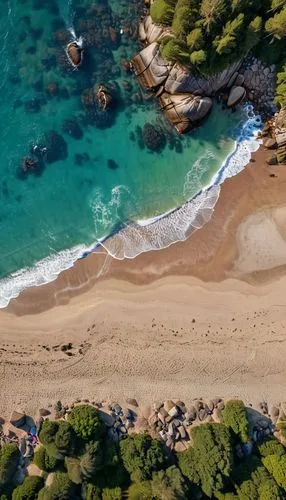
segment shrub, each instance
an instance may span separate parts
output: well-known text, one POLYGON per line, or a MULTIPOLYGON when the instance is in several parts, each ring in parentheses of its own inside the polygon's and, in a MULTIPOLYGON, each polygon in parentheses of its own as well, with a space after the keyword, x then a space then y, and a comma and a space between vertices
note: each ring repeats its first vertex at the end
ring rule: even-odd
POLYGON ((44 481, 42 477, 34 476, 30 476, 26 477, 23 483, 14 490, 12 496, 12 500, 36 500, 38 497, 38 493, 43 486, 44 485, 44 481))
POLYGON ((204 44, 204 40, 203 33, 201 28, 195 28, 195 29, 191 31, 187 37, 187 44, 191 51, 192 50, 199 50, 203 48, 204 44))
POLYGON ((199 66, 203 64, 206 60, 207 59, 207 55, 205 51, 204 50, 200 50, 198 51, 193 51, 190 55, 190 60, 191 64, 195 66, 199 66))
POLYGON ((84 495, 83 493, 83 498, 86 500, 100 500, 102 499, 100 489, 94 485, 92 484, 85 484, 83 487, 84 495))
POLYGON ((248 441, 249 433, 249 427, 246 410, 244 403, 240 400, 229 400, 225 405, 223 413, 223 423, 228 427, 232 429, 233 431, 239 438, 244 443, 248 441))
POLYGON ((16 444, 5 444, 0 450, 0 486, 4 486, 12 480, 16 472, 17 467, 19 463, 20 456, 20 452, 16 444))
POLYGON ((74 500, 77 498, 75 485, 73 484, 66 473, 60 472, 56 472, 54 476, 51 486, 43 488, 39 493, 38 500, 74 500))
POLYGON ((282 500, 285 498, 281 491, 280 490, 277 484, 274 480, 267 480, 262 483, 258 489, 259 500, 282 500))
POLYGON ((59 425, 58 422, 47 420, 45 420, 42 424, 39 436, 40 441, 46 446, 51 443, 55 442, 55 436, 58 430, 59 425))
POLYGON ((128 492, 128 500, 150 500, 152 497, 151 481, 142 481, 144 482, 134 483, 129 487, 128 492))
POLYGON ((192 482, 198 485, 209 498, 215 493, 222 490, 226 483, 232 470, 233 456, 230 431, 222 424, 204 424, 191 429, 191 435, 193 442, 193 446, 181 453, 178 457, 179 466, 183 474, 192 482))
POLYGON ((122 493, 120 488, 118 487, 116 488, 111 489, 107 488, 103 489, 102 494, 102 500, 121 500, 122 498, 122 493))
POLYGON ((98 412, 94 407, 86 405, 78 405, 71 411, 68 417, 68 421, 74 430, 77 436, 85 441, 95 441, 99 439, 102 434, 103 430, 103 426, 100 419, 98 412))
POLYGON ((80 462, 80 466, 83 477, 88 478, 92 478, 95 474, 95 473, 103 468, 103 448, 101 443, 97 441, 98 442, 91 443, 87 448, 85 453, 82 457, 80 462))
POLYGON ((60 421, 57 432, 55 436, 55 444, 58 450, 64 455, 70 455, 73 453, 76 442, 76 436, 74 431, 72 427, 69 422, 65 421, 60 421))
POLYGON ((152 473, 164 468, 166 461, 161 442, 153 439, 147 434, 132 434, 121 440, 120 445, 120 450, 123 463, 126 469, 130 473, 132 481, 144 481, 152 478, 152 473))
POLYGON ((273 35, 278 39, 280 39, 286 36, 286 8, 283 8, 279 13, 275 14, 273 18, 271 18, 266 22, 265 26, 266 32, 267 32, 273 35))
POLYGON ((35 453, 33 462, 42 470, 48 472, 52 472, 56 467, 58 463, 57 459, 54 457, 49 455, 46 448, 44 446, 40 446, 40 447, 35 453))
POLYGON ((152 478, 151 487, 154 498, 162 498, 181 500, 185 500, 187 493, 187 489, 185 481, 179 469, 175 466, 171 466, 165 471, 160 471, 152 474, 152 478))

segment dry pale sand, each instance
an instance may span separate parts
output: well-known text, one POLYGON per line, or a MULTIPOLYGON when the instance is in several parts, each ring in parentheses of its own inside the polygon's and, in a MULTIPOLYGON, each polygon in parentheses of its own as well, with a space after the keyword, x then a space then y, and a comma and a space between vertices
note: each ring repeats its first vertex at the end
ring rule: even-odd
POLYGON ((195 397, 241 397, 248 403, 265 399, 271 402, 286 399, 286 332, 286 275, 286 167, 269 167, 264 164, 265 154, 261 149, 254 157, 254 161, 239 175, 225 183, 211 222, 185 242, 174 245, 167 249, 142 255, 132 261, 113 261, 103 253, 89 256, 48 285, 26 291, 0 314, 0 408, 5 417, 14 408, 23 408, 30 412, 58 399, 69 401, 77 397, 94 400, 111 399, 123 402, 126 397, 136 397, 141 404, 169 397, 183 399, 186 403, 195 397), (70 357, 61 350, 61 346, 71 342, 70 357))

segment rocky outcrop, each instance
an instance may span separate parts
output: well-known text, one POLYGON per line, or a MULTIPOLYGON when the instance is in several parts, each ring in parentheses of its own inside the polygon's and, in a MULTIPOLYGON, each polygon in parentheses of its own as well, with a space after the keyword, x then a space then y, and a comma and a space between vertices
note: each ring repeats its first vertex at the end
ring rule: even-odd
POLYGON ((190 128, 190 126, 194 125, 203 120, 210 112, 212 108, 212 100, 208 97, 195 96, 191 94, 177 94, 173 95, 166 92, 160 95, 159 100, 161 107, 168 119, 176 128, 179 133, 183 133, 190 128))
POLYGON ((143 87, 150 90, 155 89, 164 83, 168 77, 171 68, 170 64, 161 57, 158 43, 154 42, 149 45, 133 58, 132 63, 135 69, 135 73, 143 87))
POLYGON ((286 110, 282 109, 274 116, 273 120, 266 122, 263 129, 261 133, 261 137, 263 137, 263 144, 265 148, 273 150, 271 155, 268 157, 267 162, 270 165, 282 164, 286 164, 286 110))

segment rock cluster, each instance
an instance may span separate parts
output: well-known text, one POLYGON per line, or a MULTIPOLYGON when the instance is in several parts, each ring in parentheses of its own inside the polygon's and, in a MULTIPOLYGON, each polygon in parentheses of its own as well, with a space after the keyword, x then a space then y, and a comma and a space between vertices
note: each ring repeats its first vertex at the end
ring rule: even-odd
MULTIPOLYGON (((128 431, 134 427, 134 423, 137 416, 135 411, 129 408, 122 408, 119 404, 115 403, 117 404, 109 405, 106 408, 102 406, 99 410, 101 419, 108 428, 108 437, 117 443, 123 435, 127 434, 128 431)), ((135 399, 136 405, 137 403, 135 399)))
POLYGON ((239 61, 231 65, 225 70, 210 76, 193 75, 187 69, 178 63, 172 64, 163 59, 160 53, 159 42, 165 35, 172 36, 170 29, 166 29, 153 23, 150 14, 141 23, 139 27, 139 39, 147 46, 133 58, 132 63, 136 74, 142 86, 146 89, 156 91, 161 107, 171 124, 175 126, 178 132, 182 133, 193 127, 208 115, 212 107, 212 97, 222 92, 227 106, 233 108, 240 103, 247 97, 254 103, 257 110, 265 116, 272 115, 275 110, 273 102, 275 93, 275 66, 265 67, 263 63, 254 58, 250 58, 244 63, 239 61))
POLYGON ((197 425, 204 422, 219 422, 221 419, 221 412, 224 407, 224 402, 219 398, 207 402, 202 400, 194 400, 192 405, 188 407, 181 401, 177 401, 167 400, 163 403, 154 403, 152 411, 148 419, 148 423, 152 431, 158 434, 165 443, 168 448, 180 451, 186 447, 186 443, 189 439, 189 428, 193 425, 197 425))
POLYGON ((286 110, 280 110, 280 112, 275 114, 273 119, 266 122, 262 131, 260 135, 263 139, 263 144, 265 148, 271 151, 267 160, 268 165, 286 164, 286 110))
POLYGON ((274 114, 276 110, 274 102, 276 82, 276 78, 275 65, 271 65, 270 67, 265 66, 261 61, 253 57, 251 57, 246 60, 241 69, 240 72, 244 79, 244 86, 248 92, 249 98, 254 105, 258 112, 262 114, 263 118, 268 118, 274 114))

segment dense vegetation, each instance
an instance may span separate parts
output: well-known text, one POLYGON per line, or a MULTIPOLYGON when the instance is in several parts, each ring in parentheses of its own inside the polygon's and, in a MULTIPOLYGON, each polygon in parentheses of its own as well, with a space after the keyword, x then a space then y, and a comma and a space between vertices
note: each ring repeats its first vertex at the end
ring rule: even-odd
POLYGON ((286 450, 280 442, 271 437, 253 446, 252 452, 243 453, 244 449, 250 441, 247 414, 242 401, 230 401, 225 406, 222 423, 207 423, 191 428, 191 444, 186 451, 176 454, 167 449, 161 441, 152 438, 147 434, 134 433, 124 437, 117 445, 107 437, 107 430, 101 422, 98 412, 93 407, 81 405, 75 407, 69 415, 68 420, 44 421, 39 436, 42 443, 35 454, 34 462, 42 471, 42 477, 32 476, 26 477, 21 485, 15 486, 16 471, 20 461, 20 453, 16 445, 4 445, 0 451, 0 500, 119 500, 123 499, 136 500, 178 500, 211 498, 219 500, 277 500, 286 498, 286 450), (47 475, 52 472, 52 477, 47 475))
MULTIPOLYGON (((267 63, 273 63, 282 65, 285 61, 286 47, 286 0, 155 0, 151 6, 151 15, 154 22, 171 28, 170 36, 165 36, 161 42, 161 52, 165 59, 180 62, 186 65, 190 65, 204 73, 214 72, 224 68, 248 54, 252 50, 260 57, 266 59, 267 63)), ((284 66, 284 70, 279 78, 279 84, 281 88, 277 93, 277 100, 285 99, 286 75, 284 66)))

